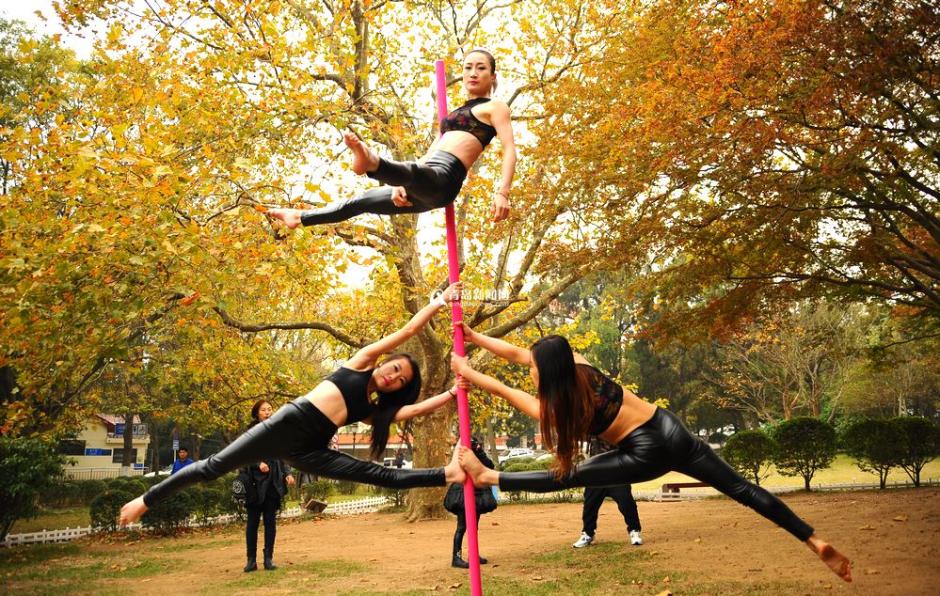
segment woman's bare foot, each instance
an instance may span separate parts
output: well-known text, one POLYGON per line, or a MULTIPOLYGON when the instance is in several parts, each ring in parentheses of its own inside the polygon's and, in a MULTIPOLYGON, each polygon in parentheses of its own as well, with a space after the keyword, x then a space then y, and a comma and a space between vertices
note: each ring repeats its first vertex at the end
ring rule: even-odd
POLYGON ((811 548, 828 567, 842 579, 847 582, 852 582, 851 571, 851 564, 849 559, 836 550, 833 546, 813 535, 806 541, 807 545, 811 548))
POLYGON ((455 483, 462 484, 466 478, 466 474, 459 462, 459 449, 455 448, 451 460, 445 467, 445 479, 448 484, 455 483))
POLYGON ((353 159, 352 170, 359 175, 374 171, 378 168, 379 162, 378 156, 373 152, 353 133, 348 131, 343 134, 345 144, 353 152, 353 159))
POLYGON ((269 209, 264 213, 270 218, 282 221, 289 229, 293 229, 301 224, 301 217, 302 211, 296 209, 276 208, 274 209, 269 209))
POLYGON ((485 487, 498 485, 499 473, 484 466, 469 447, 460 446, 460 463, 463 468, 471 478, 475 487, 485 487))
POLYGON ((144 503, 143 496, 140 496, 127 503, 122 507, 119 519, 120 526, 126 526, 131 523, 138 521, 140 518, 148 509, 147 505, 144 503))

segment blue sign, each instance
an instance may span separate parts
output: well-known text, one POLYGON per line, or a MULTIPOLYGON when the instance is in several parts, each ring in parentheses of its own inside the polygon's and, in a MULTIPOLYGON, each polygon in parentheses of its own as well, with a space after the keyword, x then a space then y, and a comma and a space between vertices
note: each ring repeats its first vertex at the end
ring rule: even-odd
POLYGON ((115 429, 114 434, 117 435, 123 435, 124 431, 125 424, 123 423, 116 423, 115 425, 115 429))
POLYGON ((100 448, 86 448, 84 454, 86 456, 112 456, 112 449, 100 448))

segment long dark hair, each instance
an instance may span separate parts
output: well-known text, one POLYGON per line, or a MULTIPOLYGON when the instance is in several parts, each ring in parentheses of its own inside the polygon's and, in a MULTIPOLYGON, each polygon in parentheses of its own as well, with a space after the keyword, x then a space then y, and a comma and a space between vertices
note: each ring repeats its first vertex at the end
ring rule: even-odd
POLYGON ((404 353, 396 353, 388 356, 381 364, 400 359, 405 359, 410 363, 413 373, 410 382, 400 389, 387 393, 379 392, 379 398, 376 411, 372 415, 372 426, 370 446, 370 457, 377 460, 386 449, 391 425, 397 413, 402 407, 416 402, 421 390, 422 381, 418 362, 411 355, 404 353))
POLYGON ((545 447, 556 452, 557 460, 555 472, 559 478, 570 472, 578 444, 586 439, 595 407, 591 386, 585 374, 576 367, 571 346, 565 338, 557 335, 551 335, 538 340, 530 348, 539 373, 538 396, 541 406, 540 429, 545 447))
POLYGON ((252 427, 260 422, 259 416, 259 412, 262 405, 266 403, 270 405, 272 403, 265 399, 259 399, 253 404, 251 411, 251 415, 252 419, 249 425, 249 428, 252 427))

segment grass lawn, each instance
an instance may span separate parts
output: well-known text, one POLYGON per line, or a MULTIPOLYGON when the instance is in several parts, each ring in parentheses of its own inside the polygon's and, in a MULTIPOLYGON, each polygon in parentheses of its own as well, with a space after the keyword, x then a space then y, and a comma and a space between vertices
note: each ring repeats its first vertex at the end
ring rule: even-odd
MULTIPOLYGON (((819 471, 814 475, 811 484, 878 483, 877 475, 864 472, 857 467, 855 460, 847 455, 840 454, 836 458, 831 467, 819 471)), ((634 490, 643 491, 658 491, 664 483, 693 481, 689 478, 679 473, 672 472, 660 478, 652 481, 632 485, 634 490)), ((770 476, 762 480, 760 485, 769 487, 788 486, 802 486, 803 481, 802 477, 791 477, 781 476, 773 469, 770 476)), ((940 459, 936 459, 927 464, 922 471, 921 479, 925 481, 930 478, 940 479, 940 459)), ((899 468, 895 468, 889 473, 888 482, 897 482, 911 481, 906 473, 899 468)))
POLYGON ((78 507, 76 508, 54 509, 44 510, 38 517, 26 520, 19 520, 14 524, 10 533, 14 534, 35 532, 45 530, 84 527, 91 525, 88 507, 78 507))

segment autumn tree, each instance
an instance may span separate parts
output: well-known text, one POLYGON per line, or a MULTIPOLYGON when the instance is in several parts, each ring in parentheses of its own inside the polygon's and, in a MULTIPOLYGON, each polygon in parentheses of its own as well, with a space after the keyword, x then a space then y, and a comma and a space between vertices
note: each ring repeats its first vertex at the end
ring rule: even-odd
POLYGON ((636 18, 617 32, 623 43, 605 45, 603 55, 582 70, 583 76, 566 80, 557 98, 575 118, 560 121, 559 142, 552 148, 569 163, 581 186, 595 188, 594 199, 608 203, 610 232, 602 246, 611 251, 640 252, 648 256, 651 272, 636 285, 658 295, 665 307, 658 328, 672 336, 691 336, 704 330, 720 336, 758 312, 767 312, 796 298, 827 296, 851 302, 873 301, 897 307, 896 315, 917 318, 921 337, 936 334, 940 300, 940 232, 938 172, 937 100, 940 13, 936 3, 914 0, 897 2, 816 0, 801 3, 775 0, 717 3, 694 0, 662 0, 636 4, 636 18))
MULTIPOLYGON (((264 205, 316 205, 355 194, 363 182, 345 173, 338 131, 351 126, 385 155, 413 157, 435 134, 428 76, 433 58, 458 56, 475 45, 493 45, 500 60, 501 96, 509 102, 525 133, 513 199, 514 221, 495 227, 486 221, 499 155, 491 151, 466 185, 457 209, 467 285, 504 292, 506 299, 465 303, 469 323, 502 337, 533 320, 556 296, 591 269, 624 265, 623 259, 599 258, 591 249, 603 233, 604 208, 567 180, 565 166, 538 139, 553 136, 559 116, 546 110, 557 84, 576 73, 589 55, 613 40, 597 18, 608 6, 584 1, 545 6, 527 2, 454 4, 381 2, 164 2, 159 5, 115 0, 67 0, 59 10, 66 25, 76 31, 92 25, 103 31, 92 59, 68 81, 67 92, 24 104, 24 120, 4 136, 0 151, 16 173, 3 214, 3 347, 17 384, 4 406, 5 429, 26 433, 67 427, 98 404, 91 396, 98 381, 120 370, 132 374, 153 356, 151 386, 176 397, 172 411, 219 426, 233 426, 240 408, 257 396, 298 394, 314 384, 320 371, 403 323, 445 279, 439 228, 413 216, 363 218, 323 230, 273 231, 255 208, 264 205), (286 346, 291 333, 319 346, 305 367, 286 346), (425 228, 433 239, 417 241, 425 228)), ((440 319, 409 346, 421 362, 428 394, 448 384, 449 323, 440 319)), ((452 413, 444 411, 415 424, 416 465, 439 465, 444 459, 452 413)), ((439 514, 439 497, 431 491, 412 501, 411 518, 439 514)), ((460 76, 451 76, 454 105, 460 76)))
POLYGON ((806 302, 773 316, 757 320, 745 331, 719 347, 713 355, 706 376, 713 399, 721 405, 749 412, 763 422, 772 422, 781 419, 787 420, 797 415, 826 416, 831 420, 838 411, 847 379, 853 366, 861 359, 863 329, 867 320, 859 309, 844 309, 825 303, 806 302))

